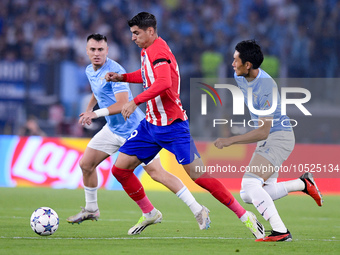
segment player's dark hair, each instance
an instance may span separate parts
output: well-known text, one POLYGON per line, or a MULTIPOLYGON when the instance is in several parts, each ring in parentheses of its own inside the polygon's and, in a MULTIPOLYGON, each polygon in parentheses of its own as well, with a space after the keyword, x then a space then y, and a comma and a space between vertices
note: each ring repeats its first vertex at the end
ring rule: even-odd
POLYGON ((99 42, 99 41, 104 40, 106 43, 107 41, 107 37, 103 35, 96 33, 92 34, 87 37, 87 42, 91 39, 93 39, 99 42))
POLYGON ((157 28, 157 22, 155 17, 153 14, 146 12, 141 12, 136 15, 130 20, 128 20, 128 23, 129 27, 135 26, 135 25, 139 27, 141 29, 145 30, 150 27, 153 27, 156 32, 157 28))
POLYGON ((261 48, 256 42, 255 40, 247 40, 239 42, 234 49, 239 52, 239 56, 242 61, 242 64, 244 64, 248 61, 249 62, 253 65, 253 69, 255 69, 259 68, 262 63, 264 58, 263 55, 261 48))

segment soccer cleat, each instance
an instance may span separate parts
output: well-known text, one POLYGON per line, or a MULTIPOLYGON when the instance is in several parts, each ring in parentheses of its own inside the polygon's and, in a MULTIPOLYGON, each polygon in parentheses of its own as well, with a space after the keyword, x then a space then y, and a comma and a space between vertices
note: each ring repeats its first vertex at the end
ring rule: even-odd
POLYGON ((318 205, 318 206, 322 206, 323 204, 323 199, 321 194, 314 180, 312 173, 306 172, 300 178, 305 184, 305 189, 301 191, 311 196, 315 201, 318 205))
POLYGON ((80 207, 83 209, 79 213, 73 216, 71 216, 67 218, 67 222, 72 223, 72 224, 76 223, 80 224, 82 222, 86 220, 90 220, 94 221, 95 220, 97 221, 100 216, 100 212, 98 208, 95 212, 91 212, 87 210, 83 207, 80 207))
POLYGON ((142 216, 139 220, 136 225, 129 229, 128 234, 131 235, 136 235, 141 233, 144 229, 150 225, 158 223, 161 223, 162 219, 162 214, 158 209, 157 212, 155 216, 151 218, 147 218, 144 216, 142 216))
POLYGON ((263 225, 257 220, 256 215, 249 211, 247 211, 248 217, 247 215, 247 220, 244 222, 243 222, 245 225, 252 233, 255 237, 257 239, 264 238, 265 234, 265 229, 263 225))
POLYGON ((277 231, 272 230, 270 235, 267 236, 263 238, 257 239, 254 241, 259 242, 278 242, 285 241, 287 242, 292 241, 292 236, 288 229, 286 233, 275 232, 277 231))
POLYGON ((208 229, 210 226, 211 221, 209 215, 210 211, 204 206, 202 204, 202 210, 198 213, 195 216, 196 219, 198 223, 199 227, 201 230, 208 229))

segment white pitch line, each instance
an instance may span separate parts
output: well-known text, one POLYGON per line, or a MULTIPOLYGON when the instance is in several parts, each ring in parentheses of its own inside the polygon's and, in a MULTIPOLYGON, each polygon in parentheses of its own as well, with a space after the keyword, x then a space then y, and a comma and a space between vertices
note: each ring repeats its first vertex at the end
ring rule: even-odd
MULTIPOLYGON (((210 240, 235 240, 250 239, 254 239, 252 238, 235 238, 229 237, 231 238, 225 237, 120 237, 100 238, 80 238, 64 237, 66 238, 60 237, 55 237, 57 238, 50 237, 52 238, 47 238, 44 240, 48 239, 53 240, 51 239, 64 240, 152 240, 152 239, 156 240, 160 240, 165 239, 163 240, 172 239, 185 239, 210 240)), ((1 236, 0 239, 40 239, 40 240, 45 237, 9 237, 1 236)))
MULTIPOLYGON (((136 219, 100 219, 97 221, 101 221, 118 222, 131 222, 135 220, 136 219)), ((28 219, 31 217, 14 216, 0 216, 0 218, 9 219, 28 219)), ((185 223, 190 223, 194 221, 189 221, 167 220, 162 220, 162 222, 168 222, 185 223)), ((65 219, 61 218, 59 218, 60 222, 61 222, 65 221, 66 224, 66 218, 65 219)))
MULTIPOLYGON (((66 238, 60 237, 55 237, 48 238, 48 237, 44 239, 44 237, 10 237, 0 236, 0 239, 30 239, 51 240, 160 240, 179 239, 200 240, 244 240, 242 239, 249 240, 255 240, 252 238, 243 238, 223 237, 121 237, 99 238, 80 238, 64 237, 66 238)), ((295 239, 292 241, 312 241, 335 242, 339 242, 340 240, 330 239, 295 239)))

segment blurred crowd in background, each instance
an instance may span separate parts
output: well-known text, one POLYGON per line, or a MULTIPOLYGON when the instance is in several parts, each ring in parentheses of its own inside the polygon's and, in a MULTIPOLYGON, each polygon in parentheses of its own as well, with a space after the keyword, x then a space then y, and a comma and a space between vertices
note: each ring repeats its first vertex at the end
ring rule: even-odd
MULTIPOLYGON (((40 79, 44 91, 39 94, 40 99, 36 101, 32 91, 34 86, 25 89, 22 101, 23 110, 13 116, 8 110, 4 111, 1 127, 2 134, 19 134, 26 120, 36 119, 45 134, 52 136, 91 136, 100 127, 100 123, 91 129, 84 129, 77 124, 78 114, 84 110, 90 89, 85 73, 85 67, 90 63, 86 54, 86 37, 92 33, 100 33, 107 36, 109 45, 109 57, 120 63, 129 72, 140 68, 140 50, 131 40, 131 34, 126 21, 142 10, 154 13, 158 21, 158 34, 167 41, 177 59, 180 68, 182 83, 181 97, 186 110, 190 107, 189 97, 190 77, 233 77, 232 56, 236 43, 245 39, 256 39, 262 47, 265 57, 262 67, 274 77, 305 78, 337 78, 339 73, 340 39, 340 1, 334 0, 155 0, 148 1, 126 0, 50 0, 0 0, 0 81, 6 82, 6 68, 1 68, 6 63, 14 62, 35 63, 40 66, 44 77, 40 79), (66 72, 67 79, 59 78, 65 67, 73 72, 71 87, 74 101, 64 98, 64 81, 70 79, 70 72, 66 72)), ((315 107, 339 106, 340 85, 333 83, 308 88, 314 97, 315 107)), ((340 141, 340 134, 327 121, 315 127, 308 136, 303 137, 302 142, 336 143, 340 141)), ((321 114, 312 117, 327 117, 340 119, 338 113, 330 114, 328 110, 329 117, 321 114)), ((10 104, 7 99, 0 96, 0 103, 10 104)), ((136 94, 141 91, 135 89, 136 94)))

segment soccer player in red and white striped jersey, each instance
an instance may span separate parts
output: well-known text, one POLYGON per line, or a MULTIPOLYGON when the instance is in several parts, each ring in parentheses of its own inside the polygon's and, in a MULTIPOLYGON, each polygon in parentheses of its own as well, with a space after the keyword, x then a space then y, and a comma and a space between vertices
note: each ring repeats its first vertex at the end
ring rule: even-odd
MULTIPOLYGON (((147 197, 141 184, 137 182, 133 173, 134 168, 142 162, 146 164, 163 148, 173 153, 179 164, 183 165, 184 169, 197 184, 207 190, 218 200, 234 212, 237 216, 258 239, 264 237, 264 226, 258 222, 254 214, 245 210, 220 181, 207 174, 195 171, 196 166, 204 166, 190 133, 188 120, 180 100, 180 76, 177 62, 169 47, 163 39, 158 36, 155 16, 149 13, 143 12, 133 17, 128 23, 132 34, 132 39, 141 49, 141 69, 128 74, 107 73, 105 77, 107 81, 121 81, 133 83, 143 83, 144 91, 129 102, 124 105, 121 112, 126 120, 136 109, 139 104, 146 102, 147 106, 146 117, 132 133, 123 146, 119 149, 120 153, 115 164, 112 169, 112 173, 121 184, 126 192, 141 208, 143 215, 137 224, 129 230, 128 234, 140 234, 147 226, 160 222, 163 214, 156 210, 147 197)), ((202 220, 202 226, 207 229, 210 223, 209 210, 204 206, 198 215, 202 220)))
MULTIPOLYGON (((162 126, 170 125, 175 119, 180 119, 184 121, 188 119, 184 110, 183 109, 179 96, 180 92, 180 76, 177 62, 169 47, 162 38, 158 37, 149 47, 141 49, 141 58, 142 68, 133 73, 123 75, 123 80, 134 83, 143 83, 144 92, 135 97, 134 101, 136 105, 147 102, 146 120, 153 125, 162 126)), ((134 36, 139 31, 133 31, 134 36)))

